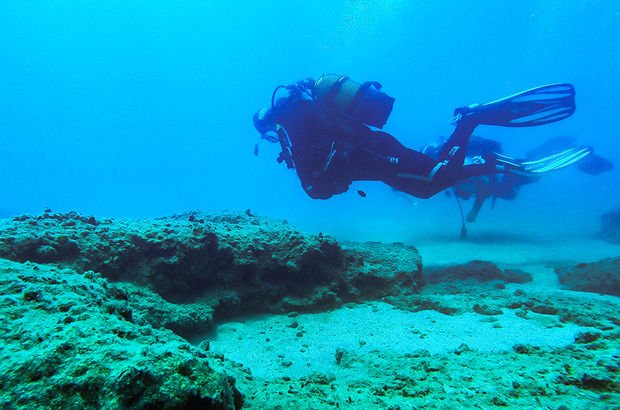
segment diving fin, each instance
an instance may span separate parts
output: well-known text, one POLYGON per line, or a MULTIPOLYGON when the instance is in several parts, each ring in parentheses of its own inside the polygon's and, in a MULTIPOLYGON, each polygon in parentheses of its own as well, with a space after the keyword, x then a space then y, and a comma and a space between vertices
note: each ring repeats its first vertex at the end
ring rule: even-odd
POLYGON ((505 167, 506 172, 527 176, 536 176, 544 173, 561 169, 574 164, 594 152, 591 147, 578 147, 568 149, 560 152, 537 160, 525 161, 518 160, 502 154, 495 154, 495 158, 497 165, 505 167))
POLYGON ((572 84, 564 83, 558 83, 533 88, 498 100, 483 104, 476 104, 457 108, 454 112, 453 123, 457 123, 465 118, 469 118, 478 124, 512 127, 522 127, 542 125, 562 120, 571 116, 575 111, 575 90, 572 84))
POLYGON ((522 165, 527 171, 535 173, 543 173, 558 170, 574 164, 592 153, 592 147, 580 147, 578 148, 572 148, 550 156, 538 160, 522 162, 522 165))

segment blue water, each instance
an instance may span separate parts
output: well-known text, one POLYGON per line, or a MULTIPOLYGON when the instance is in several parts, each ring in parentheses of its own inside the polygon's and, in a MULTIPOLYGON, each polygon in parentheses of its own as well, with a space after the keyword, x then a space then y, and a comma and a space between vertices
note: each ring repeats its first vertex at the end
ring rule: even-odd
MULTIPOLYGON (((478 135, 501 140, 506 152, 519 156, 549 136, 570 135, 595 147, 597 152, 620 165, 618 121, 620 117, 620 3, 614 0, 530 1, 303 1, 55 1, 49 2, 4 0, 0 6, 0 59, 1 217, 48 208, 102 216, 151 217, 197 209, 251 209, 264 215, 285 218, 307 230, 329 232, 341 238, 407 240, 422 232, 450 236, 457 232, 460 224, 455 201, 440 194, 428 201, 405 197, 377 183, 355 183, 353 188, 367 191, 366 199, 352 192, 324 201, 310 200, 301 188, 295 174, 275 162, 278 147, 263 143, 259 157, 252 155, 257 136, 251 124, 252 113, 268 104, 274 86, 327 72, 345 73, 358 81, 378 80, 397 101, 386 129, 410 147, 419 147, 451 131, 447 120, 456 106, 493 99, 544 83, 570 82, 576 85, 578 110, 574 116, 560 123, 529 129, 479 128, 478 135)), ((532 235, 577 233, 586 237, 598 229, 598 214, 620 203, 618 170, 593 178, 568 168, 524 189, 517 201, 497 203, 496 210, 484 209, 474 229, 510 232, 519 229, 532 235)))

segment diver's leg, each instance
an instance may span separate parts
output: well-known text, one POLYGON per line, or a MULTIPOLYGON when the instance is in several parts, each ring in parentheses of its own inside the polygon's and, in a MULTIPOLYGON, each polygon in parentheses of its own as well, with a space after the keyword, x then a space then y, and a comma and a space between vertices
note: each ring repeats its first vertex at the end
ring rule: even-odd
POLYGON ((471 223, 475 222, 476 219, 484 203, 488 197, 489 196, 487 196, 483 194, 477 194, 473 205, 471 209, 467 215, 466 220, 467 222, 471 223))
POLYGON ((391 135, 382 131, 372 131, 363 137, 363 143, 350 153, 350 163, 355 180, 382 180, 393 177, 398 173, 403 172, 419 175, 426 175, 430 173, 437 161, 430 157, 417 151, 407 148, 391 135))
MULTIPOLYGON (((463 165, 465 158, 469 140, 478 122, 468 118, 459 122, 452 134, 440 150, 438 161, 434 161, 432 169, 427 173, 420 173, 426 178, 418 178, 417 189, 422 189, 424 193, 424 197, 429 197, 453 185, 457 182, 468 178, 489 175, 496 173, 495 163, 492 161, 487 161, 482 163, 463 165)), ((401 177, 412 177, 403 173, 401 177)))
POLYGON ((419 197, 426 198, 430 197, 460 180, 474 176, 487 175, 494 172, 494 168, 488 164, 475 164, 463 166, 467 143, 475 127, 475 123, 471 121, 461 121, 451 136, 442 148, 439 161, 417 151, 407 148, 391 135, 381 131, 375 131, 364 137, 363 147, 355 151, 350 158, 354 174, 353 180, 380 180, 396 189, 419 197))
POLYGON ((472 134, 477 124, 473 119, 463 118, 457 125, 452 134, 442 147, 441 147, 439 155, 439 161, 448 161, 447 166, 451 166, 460 167, 463 163, 465 159, 467 149, 467 145, 472 134))
POLYGON ((488 175, 496 172, 495 168, 484 164, 475 164, 459 167, 461 168, 443 166, 443 163, 438 163, 431 159, 432 167, 425 167, 431 170, 422 174, 418 173, 404 172, 400 172, 383 179, 384 182, 396 189, 421 198, 429 198, 441 191, 453 185, 459 181, 472 177, 476 177, 488 175))
POLYGON ((363 143, 351 152, 350 159, 352 180, 381 181, 397 190, 419 197, 429 197, 428 181, 433 173, 433 169, 437 166, 437 161, 429 156, 408 148, 401 144, 396 138, 389 134, 381 131, 372 131, 361 137, 363 143))

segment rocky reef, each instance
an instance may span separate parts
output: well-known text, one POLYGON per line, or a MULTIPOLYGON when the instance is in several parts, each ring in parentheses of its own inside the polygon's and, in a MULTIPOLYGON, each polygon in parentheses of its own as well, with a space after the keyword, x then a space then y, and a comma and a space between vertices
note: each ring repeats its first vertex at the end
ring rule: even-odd
POLYGON ((249 313, 325 310, 345 303, 415 292, 421 287, 421 260, 416 248, 402 245, 362 244, 340 244, 328 236, 304 234, 285 222, 262 218, 248 211, 238 213, 186 214, 150 220, 101 220, 72 213, 63 214, 47 212, 39 216, 22 216, 5 223, 0 232, 0 257, 15 261, 51 264, 81 272, 88 270, 97 272, 110 281, 127 283, 124 288, 130 302, 149 306, 154 315, 151 323, 162 323, 183 335, 207 330, 214 320, 249 313))
POLYGON ((0 352, 0 407, 5 409, 22 408, 71 408, 75 409, 96 408, 147 408, 176 409, 191 408, 232 409, 241 407, 243 400, 234 383, 234 379, 215 369, 203 350, 192 346, 169 330, 147 326, 128 307, 126 294, 92 271, 78 273, 70 269, 0 260, 0 314, 2 348, 0 352))
POLYGON ((556 269, 561 286, 565 289, 575 290, 620 296, 620 257, 608 258, 592 263, 582 263, 569 267, 562 267, 556 269))
POLYGON ((601 228, 598 237, 611 243, 620 244, 620 206, 605 213, 601 217, 601 228))
POLYGON ((17 217, 2 222, 0 233, 0 300, 3 348, 0 369, 0 405, 4 408, 168 408, 175 409, 198 408, 221 409, 241 408, 244 399, 235 386, 235 380, 220 369, 205 343, 194 347, 186 341, 211 329, 216 321, 239 314, 254 313, 328 310, 344 303, 418 292, 421 285, 421 260, 416 248, 395 244, 340 244, 328 236, 304 234, 284 222, 257 217, 248 211, 244 213, 186 214, 151 220, 100 220, 70 212, 17 217))
POLYGON ((481 283, 487 284, 493 287, 503 287, 507 283, 523 283, 530 282, 532 278, 531 274, 518 270, 502 270, 495 264, 491 262, 478 260, 474 260, 469 263, 458 265, 443 267, 430 267, 424 270, 424 277, 425 281, 432 284, 449 283, 459 282, 459 286, 464 283, 473 283, 477 285, 481 283))

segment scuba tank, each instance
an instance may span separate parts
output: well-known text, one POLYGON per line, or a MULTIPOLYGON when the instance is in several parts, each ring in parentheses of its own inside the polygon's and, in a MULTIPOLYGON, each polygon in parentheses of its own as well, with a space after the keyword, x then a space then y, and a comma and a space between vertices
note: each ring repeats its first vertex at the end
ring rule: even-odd
POLYGON ((374 126, 380 128, 384 126, 392 110, 395 99, 389 96, 380 90, 382 86, 377 82, 365 82, 362 84, 355 82, 348 77, 335 74, 324 74, 315 83, 313 89, 313 95, 317 100, 326 102, 328 106, 335 109, 346 116, 352 119, 370 126, 374 126))

